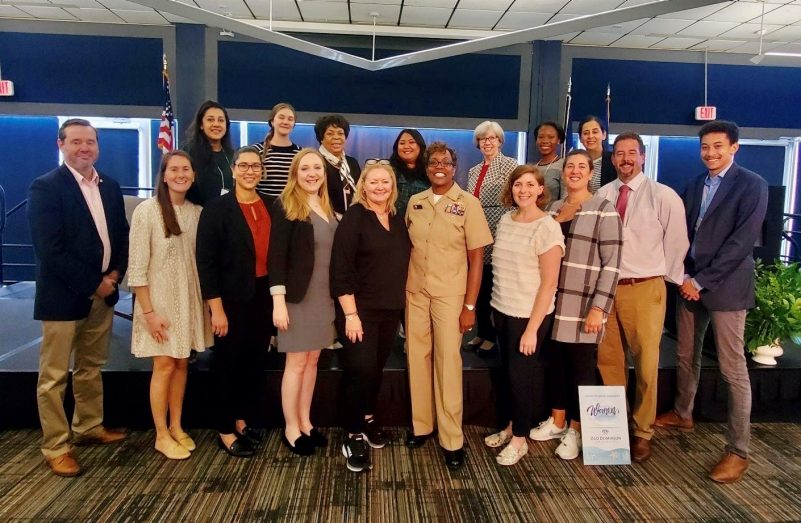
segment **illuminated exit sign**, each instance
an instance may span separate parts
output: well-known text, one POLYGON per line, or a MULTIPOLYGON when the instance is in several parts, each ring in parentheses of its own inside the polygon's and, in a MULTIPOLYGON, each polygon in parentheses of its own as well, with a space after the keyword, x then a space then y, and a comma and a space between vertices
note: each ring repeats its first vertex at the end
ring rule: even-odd
POLYGON ((6 80, 0 80, 0 96, 14 96, 14 85, 12 81, 6 80))
POLYGON ((695 108, 695 119, 699 121, 710 121, 716 119, 716 106, 699 106, 695 108))

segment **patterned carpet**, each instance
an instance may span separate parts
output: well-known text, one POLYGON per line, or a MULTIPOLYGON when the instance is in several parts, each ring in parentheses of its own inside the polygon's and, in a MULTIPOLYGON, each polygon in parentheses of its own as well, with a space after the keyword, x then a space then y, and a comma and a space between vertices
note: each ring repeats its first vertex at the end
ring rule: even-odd
POLYGON ((556 442, 530 443, 530 453, 514 467, 500 467, 494 462, 495 451, 484 447, 482 440, 487 428, 466 427, 468 459, 462 471, 450 472, 442 465, 440 452, 433 441, 412 452, 402 444, 403 429, 392 430, 393 441, 386 449, 372 451, 374 470, 360 474, 348 472, 340 452, 341 430, 323 430, 333 441, 323 453, 310 458, 296 457, 281 446, 278 431, 271 431, 254 459, 233 459, 217 449, 212 431, 192 431, 200 448, 185 462, 169 462, 152 450, 153 432, 135 432, 123 445, 81 448, 78 455, 85 472, 80 478, 58 478, 49 473, 38 450, 40 433, 33 431, 0 432, 0 521, 214 521, 370 522, 465 521, 509 522, 518 521, 801 521, 801 426, 794 424, 758 424, 753 426, 752 465, 743 481, 729 486, 716 485, 705 477, 723 449, 722 424, 699 424, 693 434, 658 432, 652 459, 644 465, 609 467, 584 467, 579 459, 568 463, 552 456, 556 442))

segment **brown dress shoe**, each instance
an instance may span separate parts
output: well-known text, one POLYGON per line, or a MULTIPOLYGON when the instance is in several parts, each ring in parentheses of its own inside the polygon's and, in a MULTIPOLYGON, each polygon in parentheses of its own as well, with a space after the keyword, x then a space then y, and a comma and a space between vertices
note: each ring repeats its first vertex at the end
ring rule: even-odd
POLYGON ((651 456, 651 441, 641 437, 633 436, 631 444, 631 455, 633 460, 638 463, 642 463, 648 460, 651 456))
POLYGON ((664 428, 674 428, 684 432, 690 432, 694 430, 694 422, 692 418, 686 419, 680 417, 672 410, 657 417, 654 423, 654 426, 664 428))
POLYGON ((101 426, 100 427, 91 431, 90 433, 76 436, 74 444, 79 446, 97 444, 108 444, 121 442, 127 438, 127 434, 123 431, 111 430, 101 426))
POLYGON ((720 483, 732 483, 737 481, 743 476, 749 465, 749 460, 728 451, 715 466, 709 474, 709 478, 714 481, 720 483))
POLYGON ((69 452, 53 458, 45 458, 48 465, 54 474, 63 477, 73 477, 79 475, 81 472, 80 466, 73 456, 69 452))

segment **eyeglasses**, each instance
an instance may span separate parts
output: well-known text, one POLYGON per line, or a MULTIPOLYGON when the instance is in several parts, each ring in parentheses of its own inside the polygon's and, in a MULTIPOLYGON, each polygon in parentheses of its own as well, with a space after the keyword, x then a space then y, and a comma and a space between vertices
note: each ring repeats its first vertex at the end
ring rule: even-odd
POLYGON ((235 166, 237 170, 243 173, 247 172, 252 170, 254 173, 258 173, 262 172, 263 168, 262 164, 260 163, 249 164, 245 163, 236 163, 235 166))
POLYGON ((381 159, 375 158, 377 159, 369 159, 365 161, 365 166, 378 165, 390 165, 390 161, 386 159, 381 159))
POLYGON ((493 143, 499 140, 496 136, 486 136, 488 137, 483 137, 478 139, 478 142, 484 142, 493 143))
POLYGON ((455 163, 450 161, 444 161, 430 160, 427 165, 434 168, 439 167, 451 167, 455 165, 455 163))

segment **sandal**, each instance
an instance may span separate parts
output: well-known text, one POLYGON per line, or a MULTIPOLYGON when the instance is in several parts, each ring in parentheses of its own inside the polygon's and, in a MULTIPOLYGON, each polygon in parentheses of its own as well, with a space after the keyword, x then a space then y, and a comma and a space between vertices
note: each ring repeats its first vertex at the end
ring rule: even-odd
POLYGON ((497 448, 502 446, 512 439, 512 434, 505 432, 503 430, 488 436, 484 438, 485 445, 491 448, 497 448))

